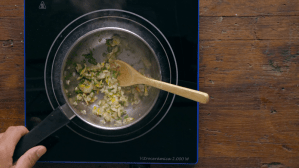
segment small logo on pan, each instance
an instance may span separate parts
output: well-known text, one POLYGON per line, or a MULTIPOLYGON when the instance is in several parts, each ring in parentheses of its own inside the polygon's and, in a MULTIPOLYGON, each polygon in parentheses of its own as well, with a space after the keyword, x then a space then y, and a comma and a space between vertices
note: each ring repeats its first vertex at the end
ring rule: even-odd
POLYGON ((46 5, 45 5, 44 1, 41 1, 40 6, 39 4, 39 9, 46 9, 46 5))

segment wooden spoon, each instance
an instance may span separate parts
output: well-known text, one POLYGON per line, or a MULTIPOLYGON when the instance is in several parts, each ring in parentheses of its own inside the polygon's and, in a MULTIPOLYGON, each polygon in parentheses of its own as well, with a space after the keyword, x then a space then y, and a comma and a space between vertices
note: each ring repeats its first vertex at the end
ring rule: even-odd
POLYGON ((120 65, 120 76, 118 77, 119 83, 120 81, 120 86, 129 86, 137 84, 144 84, 152 86, 172 93, 192 100, 205 104, 208 103, 209 99, 209 95, 206 93, 191 89, 171 84, 146 77, 141 74, 128 64, 124 62, 119 60, 115 60, 116 63, 120 65))

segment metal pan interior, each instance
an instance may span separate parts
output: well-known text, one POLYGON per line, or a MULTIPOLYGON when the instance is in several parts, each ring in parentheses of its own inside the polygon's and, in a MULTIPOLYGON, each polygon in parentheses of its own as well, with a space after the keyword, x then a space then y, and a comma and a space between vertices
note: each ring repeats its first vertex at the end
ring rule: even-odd
MULTIPOLYGON (((128 127, 138 122, 148 114, 156 102, 159 94, 160 90, 155 88, 151 88, 147 97, 141 97, 140 103, 136 105, 130 105, 125 108, 126 111, 129 116, 134 118, 133 122, 116 126, 115 121, 103 122, 103 118, 92 113, 92 108, 97 105, 98 100, 102 99, 104 94, 100 92, 97 96, 99 99, 93 103, 87 106, 85 102, 78 102, 78 106, 73 104, 76 98, 75 87, 78 86, 79 81, 76 79, 80 76, 76 72, 75 67, 72 63, 81 63, 85 57, 81 56, 92 51, 93 55, 97 62, 102 62, 106 60, 105 54, 107 51, 106 39, 110 39, 114 36, 118 36, 121 40, 120 47, 120 52, 116 59, 124 61, 128 63, 138 70, 143 68, 145 74, 149 74, 152 78, 161 80, 161 69, 157 57, 149 45, 141 38, 132 32, 121 28, 111 27, 107 27, 94 30, 81 37, 72 45, 64 58, 62 65, 60 82, 63 92, 63 96, 71 108, 76 114, 80 118, 87 123, 98 128, 110 130, 116 130, 128 127), (81 113, 82 110, 86 110, 86 114, 81 113), (68 85, 66 78, 70 80, 68 85)), ((91 63, 86 62, 88 67, 91 63)))

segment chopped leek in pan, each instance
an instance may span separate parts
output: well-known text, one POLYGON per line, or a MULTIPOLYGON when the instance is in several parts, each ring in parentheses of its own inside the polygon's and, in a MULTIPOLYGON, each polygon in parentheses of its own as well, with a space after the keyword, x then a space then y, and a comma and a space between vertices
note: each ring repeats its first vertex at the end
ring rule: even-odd
MULTIPOLYGON (((106 44, 108 47, 108 52, 106 61, 99 63, 92 57, 92 51, 84 56, 88 61, 92 65, 87 66, 85 62, 74 64, 78 76, 77 80, 80 81, 78 85, 75 89, 76 96, 75 100, 72 104, 75 106, 77 106, 79 102, 83 102, 87 105, 95 102, 97 104, 92 107, 92 113, 105 119, 100 121, 104 123, 106 122, 115 121, 116 126, 117 125, 125 124, 135 120, 126 113, 125 107, 132 105, 139 104, 142 96, 148 96, 149 91, 150 87, 146 85, 135 85, 127 87, 120 87, 117 78, 120 74, 119 69, 119 65, 113 61, 116 57, 116 53, 120 51, 118 45, 121 41, 117 38, 113 39, 106 39, 106 44), (104 98, 100 100, 95 96, 101 93, 104 94, 104 98)), ((81 113, 86 114, 86 110, 82 110, 81 113)), ((69 84, 70 80, 67 80, 65 84, 69 84)), ((143 70, 138 71, 144 75, 143 70)))

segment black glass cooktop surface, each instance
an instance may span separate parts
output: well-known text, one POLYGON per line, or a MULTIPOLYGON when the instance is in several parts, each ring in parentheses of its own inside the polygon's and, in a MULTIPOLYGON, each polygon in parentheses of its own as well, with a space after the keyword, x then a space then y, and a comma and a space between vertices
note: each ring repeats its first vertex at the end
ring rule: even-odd
MULTIPOLYGON (((177 62, 178 70, 178 85, 195 89, 197 89, 198 83, 198 25, 199 1, 169 0, 154 0, 148 1, 126 0, 91 0, 87 1, 75 0, 68 0, 64 1, 54 0, 25 0, 25 7, 25 95, 26 93, 25 101, 25 122, 28 129, 31 129, 37 124, 45 118, 53 109, 48 100, 44 82, 44 72, 46 57, 53 42, 59 33, 71 22, 75 19, 87 13, 98 10, 105 9, 119 9, 132 12, 143 17, 152 23, 165 35, 173 50, 177 62)), ((93 141, 83 137, 74 132, 65 126, 43 142, 48 146, 48 152, 39 160, 42 162, 83 162, 128 163, 146 163, 193 164, 197 162, 198 158, 198 116, 197 103, 181 97, 176 96, 171 108, 163 120, 152 130, 148 133, 136 139, 127 142, 110 144, 93 141)))

